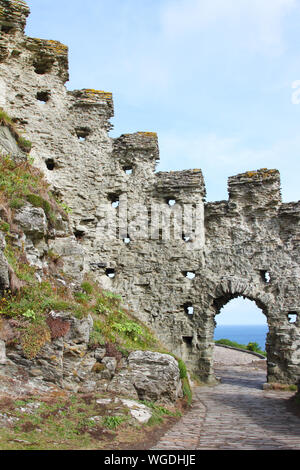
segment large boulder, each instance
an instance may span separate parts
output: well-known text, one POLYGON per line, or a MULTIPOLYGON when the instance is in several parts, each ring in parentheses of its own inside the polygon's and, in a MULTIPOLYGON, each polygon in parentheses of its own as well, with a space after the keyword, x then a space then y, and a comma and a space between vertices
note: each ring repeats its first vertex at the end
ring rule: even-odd
POLYGON ((75 283, 80 284, 83 280, 85 269, 85 256, 84 251, 82 247, 76 240, 74 236, 67 236, 69 237, 57 238, 53 240, 49 240, 49 248, 55 253, 59 256, 63 263, 63 270, 65 274, 71 276, 75 283))
POLYGON ((34 207, 31 205, 27 205, 17 211, 14 220, 14 222, 20 226, 26 235, 30 236, 30 238, 35 239, 41 238, 46 235, 47 229, 47 219, 45 213, 43 209, 38 207, 34 207))
POLYGON ((177 361, 171 355, 147 351, 135 351, 130 354, 128 358, 128 368, 115 375, 109 386, 110 391, 117 390, 132 398, 138 397, 141 400, 165 403, 174 403, 178 398, 182 397, 182 388, 179 369, 177 361))

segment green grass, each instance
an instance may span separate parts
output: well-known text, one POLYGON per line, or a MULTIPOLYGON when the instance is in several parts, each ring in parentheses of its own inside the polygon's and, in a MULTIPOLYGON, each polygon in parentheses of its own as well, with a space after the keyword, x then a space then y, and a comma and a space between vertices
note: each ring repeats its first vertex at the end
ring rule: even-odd
POLYGON ((113 430, 119 427, 122 423, 128 419, 127 417, 123 416, 108 416, 104 418, 103 418, 102 422, 103 426, 109 429, 111 429, 113 430))
POLYGON ((267 356, 266 351, 261 350, 257 342, 251 342, 247 344, 249 345, 240 344, 236 342, 226 339, 221 339, 216 341, 215 340, 215 344, 218 344, 232 347, 249 351, 252 351, 260 354, 266 357, 267 356))
MULTIPOLYGON (((43 209, 50 225, 55 228, 58 222, 56 214, 60 214, 63 219, 67 220, 67 215, 49 192, 48 184, 44 180, 40 171, 32 166, 29 161, 18 163, 13 161, 10 156, 0 157, 0 203, 9 210, 17 210, 21 208, 28 202, 34 206, 43 209)), ((11 220, 6 220, 5 223, 11 223, 11 220)))
POLYGON ((108 296, 107 292, 103 292, 97 284, 86 281, 83 285, 84 291, 80 290, 74 292, 64 286, 57 286, 54 278, 39 283, 35 277, 35 269, 22 261, 22 252, 8 243, 4 253, 19 279, 23 280, 25 284, 21 291, 16 293, 6 292, 0 300, 0 317, 17 318, 24 323, 21 338, 21 346, 26 357, 33 359, 49 338, 50 332, 46 320, 50 311, 61 311, 68 312, 78 318, 82 318, 90 314, 94 320, 94 324, 90 339, 90 347, 100 347, 112 342, 122 355, 127 356, 131 351, 139 349, 156 350, 160 347, 158 342, 149 329, 133 317, 131 313, 122 308, 120 300, 115 295, 108 296), (88 290, 90 294, 85 293, 88 285, 88 290))
POLYGON ((174 354, 169 354, 172 356, 177 360, 180 373, 180 376, 182 384, 183 395, 185 399, 188 406, 191 406, 193 396, 188 376, 187 368, 184 362, 181 358, 176 357, 174 354))
POLYGON ((93 436, 93 431, 100 430, 100 425, 105 428, 114 430, 127 420, 127 416, 105 416, 110 413, 116 413, 114 407, 107 409, 99 406, 96 401, 97 395, 86 400, 84 396, 60 397, 45 400, 32 399, 13 402, 6 399, 0 400, 0 412, 3 410, 2 402, 6 411, 14 424, 0 429, 0 450, 16 450, 27 449, 42 450, 55 448, 60 449, 76 449, 88 447, 95 443, 93 436), (99 416, 99 425, 94 417, 99 416))
POLYGON ((32 143, 23 137, 22 137, 20 133, 17 129, 15 124, 10 116, 1 108, 0 109, 0 125, 3 125, 7 127, 16 140, 17 143, 21 150, 25 152, 25 153, 29 153, 32 147, 32 143))
POLYGON ((175 410, 177 411, 172 411, 165 407, 156 403, 144 400, 139 403, 145 404, 144 405, 151 409, 152 415, 150 419, 147 424, 147 426, 155 426, 161 424, 164 420, 164 418, 169 417, 181 417, 182 415, 181 411, 175 410))
POLYGON ((130 412, 128 408, 112 401, 105 405, 97 403, 97 399, 105 397, 100 394, 77 395, 67 394, 44 398, 40 397, 35 397, 19 400, 14 400, 9 397, 0 397, 0 415, 7 414, 11 422, 5 426, 0 426, 0 450, 57 450, 122 449, 122 442, 128 448, 133 448, 138 442, 143 443, 149 431, 150 437, 154 426, 160 425, 171 417, 180 417, 181 413, 173 409, 169 409, 151 402, 142 402, 150 408, 153 415, 147 425, 140 425, 131 420, 130 412))

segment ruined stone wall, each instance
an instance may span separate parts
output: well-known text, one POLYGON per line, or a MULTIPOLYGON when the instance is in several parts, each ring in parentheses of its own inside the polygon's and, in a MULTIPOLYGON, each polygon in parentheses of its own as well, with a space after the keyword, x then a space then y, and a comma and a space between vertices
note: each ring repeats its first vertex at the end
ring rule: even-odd
POLYGON ((213 380, 212 352, 215 316, 231 298, 243 296, 255 301, 267 317, 270 331, 268 337, 268 380, 295 383, 300 375, 299 300, 300 256, 300 203, 282 204, 280 192, 280 175, 275 169, 250 172, 229 179, 229 200, 205 204, 205 186, 201 170, 157 173, 156 166, 159 159, 157 134, 142 132, 113 139, 108 136, 114 111, 111 93, 94 90, 68 91, 64 84, 68 78, 68 48, 59 42, 32 38, 24 36, 24 28, 29 11, 24 1, 0 0, 0 104, 13 118, 33 145, 31 154, 37 166, 43 170, 55 193, 72 211, 70 215, 74 236, 85 252, 85 272, 93 271, 103 288, 120 293, 128 306, 148 324, 171 350, 185 359, 189 367, 204 380, 213 380), (289 323, 290 313, 299 316, 296 323, 289 323))

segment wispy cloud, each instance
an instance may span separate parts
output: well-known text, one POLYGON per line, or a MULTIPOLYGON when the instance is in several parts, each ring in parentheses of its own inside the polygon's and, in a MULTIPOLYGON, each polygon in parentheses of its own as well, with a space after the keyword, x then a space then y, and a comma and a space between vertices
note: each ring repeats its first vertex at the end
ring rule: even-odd
POLYGON ((182 0, 172 1, 167 3, 162 10, 162 28, 166 36, 173 39, 196 34, 211 29, 218 29, 227 31, 227 38, 236 41, 236 44, 256 51, 259 50, 266 52, 282 51, 284 46, 283 29, 284 18, 287 14, 297 7, 297 0, 225 0, 182 0))

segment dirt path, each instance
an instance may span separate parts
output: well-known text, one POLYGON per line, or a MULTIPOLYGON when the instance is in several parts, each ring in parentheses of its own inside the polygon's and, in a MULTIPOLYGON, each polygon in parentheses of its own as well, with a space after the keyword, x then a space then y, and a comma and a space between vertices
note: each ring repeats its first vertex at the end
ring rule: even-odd
POLYGON ((262 364, 256 362, 240 365, 229 364, 228 355, 226 351, 226 364, 219 364, 215 366, 216 375, 221 378, 221 383, 215 387, 203 386, 194 389, 194 401, 192 409, 166 434, 153 449, 158 450, 269 450, 300 450, 300 418, 290 411, 287 406, 288 400, 293 396, 294 392, 263 390, 262 386, 266 381, 266 373, 262 364))

